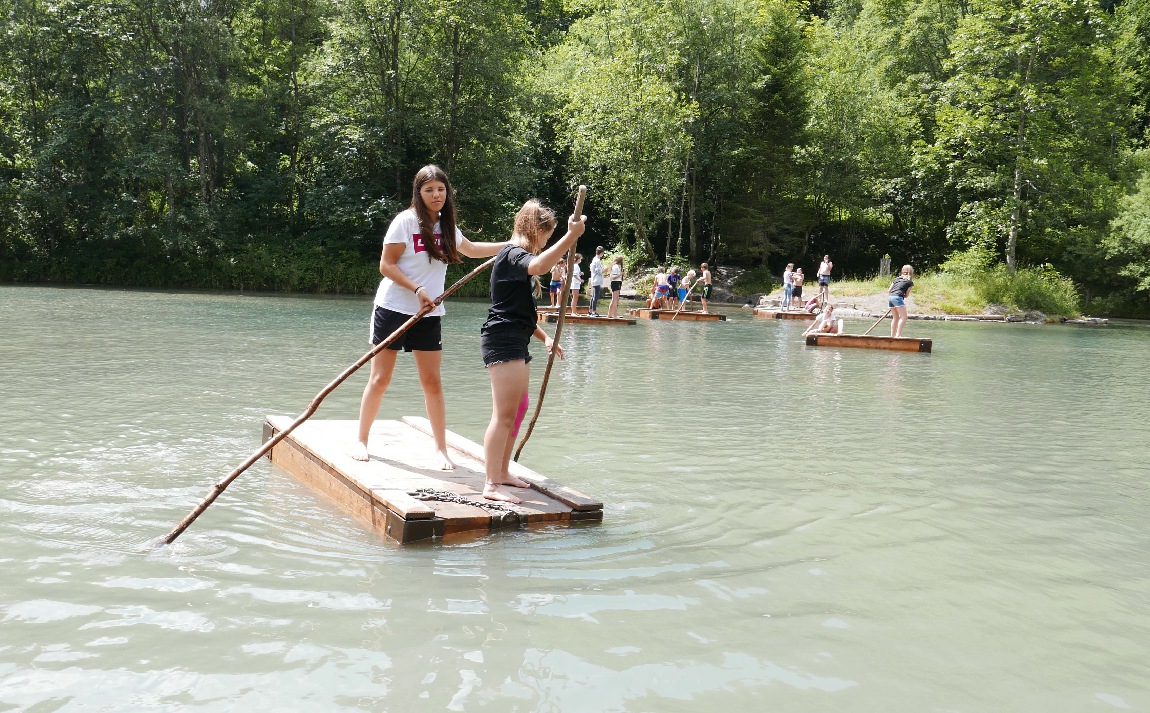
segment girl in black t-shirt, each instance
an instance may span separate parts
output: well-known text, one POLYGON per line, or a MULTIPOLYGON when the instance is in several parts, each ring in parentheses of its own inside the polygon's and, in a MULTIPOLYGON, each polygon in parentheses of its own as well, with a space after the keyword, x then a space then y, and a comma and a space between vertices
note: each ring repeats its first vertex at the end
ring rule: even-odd
POLYGON ((891 337, 901 337, 902 331, 907 319, 907 309, 904 303, 913 285, 914 271, 912 265, 904 265, 901 269, 899 277, 895 279, 889 291, 888 303, 892 314, 891 337))
POLYGON ((498 254, 491 273, 491 306, 488 317, 481 330, 481 351, 492 383, 493 411, 484 439, 486 479, 483 495, 488 499, 519 503, 519 499, 500 486, 529 487, 528 483, 511 475, 508 470, 515 439, 528 406, 529 362, 528 344, 532 336, 543 342, 549 354, 553 349, 562 359, 563 351, 537 324, 536 306, 531 291, 531 276, 546 274, 575 243, 586 227, 584 216, 570 216, 566 234, 550 248, 542 250, 558 224, 554 212, 533 199, 523 206, 516 216, 511 244, 503 248, 498 254))

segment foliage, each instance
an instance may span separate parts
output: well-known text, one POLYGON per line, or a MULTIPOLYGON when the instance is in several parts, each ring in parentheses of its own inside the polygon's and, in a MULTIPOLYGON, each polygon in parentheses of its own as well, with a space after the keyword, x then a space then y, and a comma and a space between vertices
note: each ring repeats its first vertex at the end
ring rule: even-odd
POLYGON ((452 175, 463 230, 481 240, 505 236, 515 210, 528 196, 563 205, 577 182, 590 184, 589 213, 600 241, 626 253, 630 275, 664 261, 686 268, 704 261, 748 269, 739 283, 766 287, 787 261, 806 264, 829 252, 839 275, 868 273, 886 253, 934 274, 955 307, 968 304, 965 283, 1014 303, 1072 309, 1071 277, 1087 304, 1134 314, 1150 309, 1146 144, 1150 137, 1150 0, 1098 5, 1087 0, 831 0, 805 5, 783 0, 442 0, 253 0, 249 3, 112 0, 0 1, 0 279, 171 286, 370 292, 376 285, 380 235, 393 215, 409 203, 411 175, 423 164, 438 162, 452 175))

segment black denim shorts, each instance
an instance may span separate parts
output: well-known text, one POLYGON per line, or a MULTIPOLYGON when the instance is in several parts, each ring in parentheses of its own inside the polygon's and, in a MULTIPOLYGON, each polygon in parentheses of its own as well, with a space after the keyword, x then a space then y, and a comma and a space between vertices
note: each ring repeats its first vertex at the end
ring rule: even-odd
MULTIPOLYGON (((441 318, 437 316, 425 316, 414 324, 411 328, 386 348, 397 351, 402 349, 408 352, 415 351, 442 351, 441 318)), ((374 309, 371 337, 371 344, 379 344, 407 321, 413 315, 392 311, 376 305, 374 309)))
POLYGON ((505 362, 522 359, 529 364, 532 358, 528 351, 528 346, 533 332, 517 329, 493 329, 481 331, 481 350, 484 363, 486 367, 505 362))

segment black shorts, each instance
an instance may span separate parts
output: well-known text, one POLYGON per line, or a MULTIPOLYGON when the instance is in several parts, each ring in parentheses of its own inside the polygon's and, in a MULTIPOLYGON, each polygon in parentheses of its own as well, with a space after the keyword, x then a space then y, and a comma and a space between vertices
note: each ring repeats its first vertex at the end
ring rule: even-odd
POLYGON ((793 298, 801 298, 802 294, 802 285, 796 285, 793 287, 792 294, 793 298))
POLYGON ((709 299, 711 295, 712 291, 712 284, 704 284, 702 291, 702 299, 709 299))
POLYGON ((620 292, 622 285, 622 280, 617 280, 615 281, 611 281, 610 286, 610 290, 613 292, 620 292))
POLYGON ((497 364, 522 359, 528 364, 532 358, 528 351, 528 345, 533 333, 520 329, 505 329, 485 329, 481 331, 481 351, 483 360, 486 367, 490 367, 497 364))
MULTIPOLYGON (((409 330, 389 345, 387 349, 398 351, 401 347, 404 351, 442 351, 441 318, 437 316, 425 316, 414 324, 409 330)), ((408 314, 392 311, 377 305, 374 308, 371 336, 371 344, 376 345, 383 341, 413 316, 408 314)))

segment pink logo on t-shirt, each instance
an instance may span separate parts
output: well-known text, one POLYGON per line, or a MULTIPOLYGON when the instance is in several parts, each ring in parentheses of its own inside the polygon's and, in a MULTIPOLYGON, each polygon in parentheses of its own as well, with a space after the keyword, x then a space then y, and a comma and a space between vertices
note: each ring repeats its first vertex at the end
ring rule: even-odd
MULTIPOLYGON (((413 237, 414 252, 418 253, 422 252, 426 252, 426 247, 424 243, 422 234, 416 232, 413 237)), ((435 233, 436 246, 442 251, 443 249, 443 238, 441 233, 435 233)))

